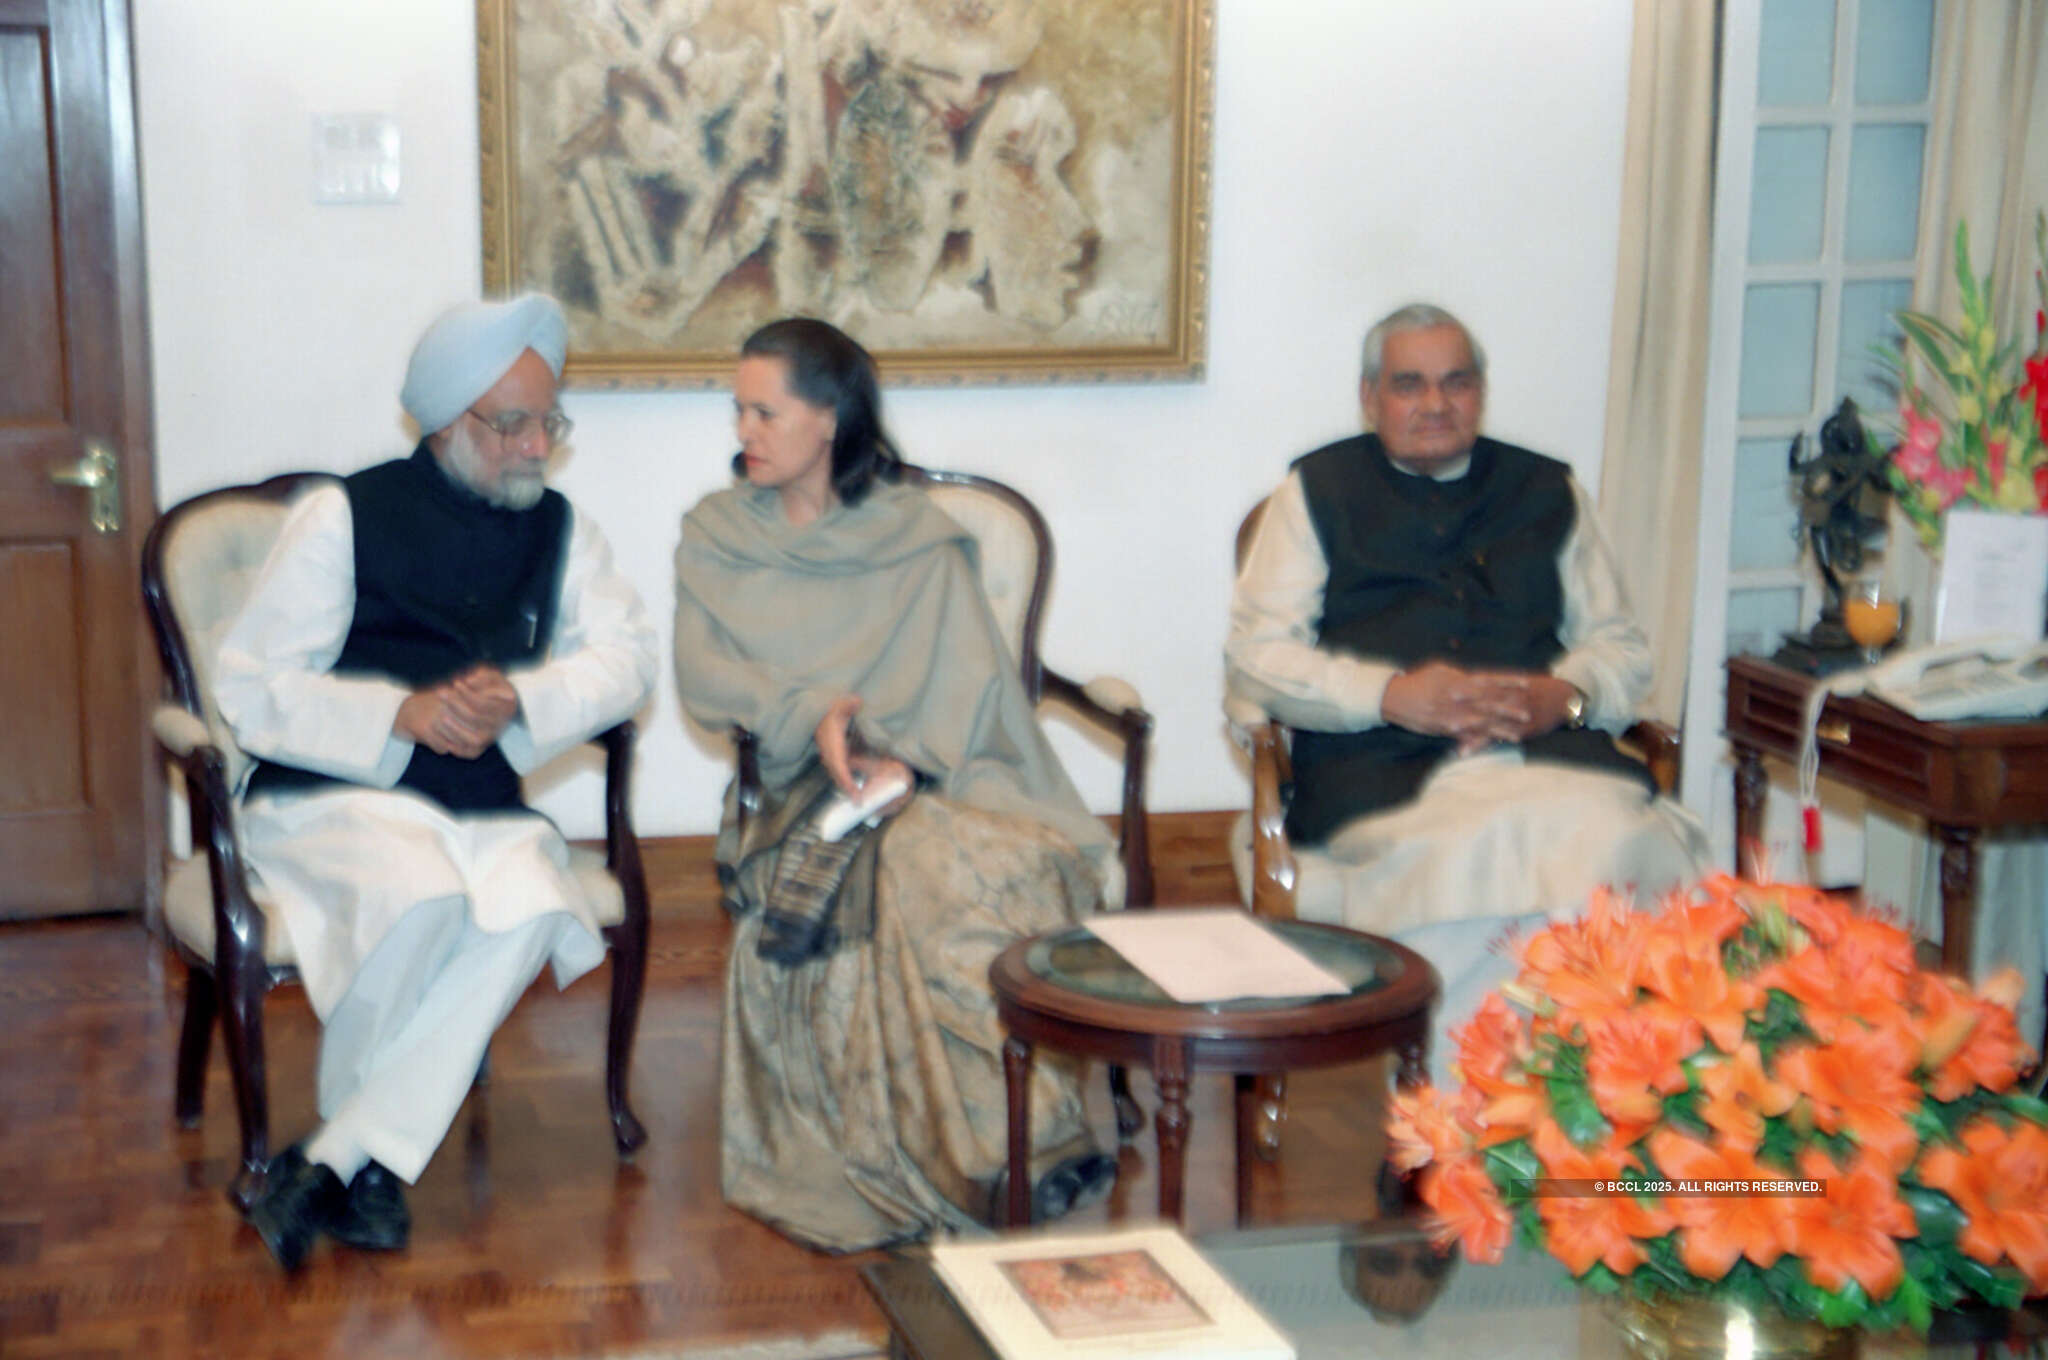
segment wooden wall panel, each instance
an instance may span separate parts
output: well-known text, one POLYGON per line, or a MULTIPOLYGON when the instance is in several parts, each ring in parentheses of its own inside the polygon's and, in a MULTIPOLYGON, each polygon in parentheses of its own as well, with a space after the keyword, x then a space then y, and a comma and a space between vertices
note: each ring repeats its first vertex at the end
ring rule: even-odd
POLYGON ((55 422, 65 412, 63 336, 66 331, 59 310, 56 220, 48 186, 55 182, 46 31, 0 27, 0 199, 14 206, 0 217, 0 364, 0 423, 55 422))
POLYGON ((77 563, 70 543, 0 543, 0 620, 5 620, 10 636, 0 643, 0 812, 80 811, 87 799, 81 707, 82 668, 78 630, 77 563))

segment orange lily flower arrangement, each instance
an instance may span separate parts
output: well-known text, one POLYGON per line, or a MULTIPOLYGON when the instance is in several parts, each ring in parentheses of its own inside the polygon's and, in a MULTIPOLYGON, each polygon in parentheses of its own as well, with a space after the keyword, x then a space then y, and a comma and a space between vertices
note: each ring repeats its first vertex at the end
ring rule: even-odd
POLYGON ((2032 1055, 2015 1028, 2016 973, 1976 986, 1918 968, 1910 936, 1810 887, 1751 883, 1720 875, 1641 913, 1612 893, 1597 894, 1587 914, 1517 942, 1520 973, 1454 1034, 1458 1087, 1423 1086, 1394 1098, 1388 1153, 1397 1170, 1416 1174, 1440 1244, 1495 1263, 1516 1237, 1557 1257, 1580 1282, 1609 1293, 1725 1296, 1835 1326, 1928 1328, 1933 1312, 1969 1298, 2005 1308, 2048 1290, 2048 1105, 2014 1089, 2032 1055))

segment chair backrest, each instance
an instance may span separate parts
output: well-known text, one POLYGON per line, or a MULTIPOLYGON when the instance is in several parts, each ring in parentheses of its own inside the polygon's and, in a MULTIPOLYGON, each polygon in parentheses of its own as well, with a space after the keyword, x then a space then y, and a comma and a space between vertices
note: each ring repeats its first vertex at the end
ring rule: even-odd
POLYGON ((229 788, 237 788, 249 763, 219 713, 212 691, 213 670, 223 636, 239 613, 283 525, 295 497, 332 476, 324 473, 289 473, 256 484, 227 487, 185 500, 160 516, 144 543, 142 569, 144 598, 174 698, 203 721, 226 759, 229 788))
POLYGON ((996 480, 972 474, 906 466, 905 482, 922 487, 938 507, 976 539, 979 548, 981 582, 1005 643, 1019 663, 1027 695, 1034 704, 1042 697, 1043 675, 1038 636, 1054 551, 1043 516, 1020 492, 996 480))

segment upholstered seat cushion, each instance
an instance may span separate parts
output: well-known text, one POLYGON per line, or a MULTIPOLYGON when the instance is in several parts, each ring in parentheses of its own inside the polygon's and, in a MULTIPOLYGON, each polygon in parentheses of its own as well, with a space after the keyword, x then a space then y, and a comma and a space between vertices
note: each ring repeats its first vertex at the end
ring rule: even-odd
MULTIPOLYGON (((215 926, 207 860, 201 855, 178 861, 166 877, 164 918, 173 936, 194 955, 210 961, 214 958, 215 926)), ((591 905, 598 924, 607 928, 624 921, 624 894, 616 878, 608 870, 601 850, 571 845, 569 866, 591 905)), ((266 931, 266 961, 273 966, 295 966, 296 958, 287 932, 278 928, 260 885, 251 885, 257 905, 265 911, 273 927, 266 931)))

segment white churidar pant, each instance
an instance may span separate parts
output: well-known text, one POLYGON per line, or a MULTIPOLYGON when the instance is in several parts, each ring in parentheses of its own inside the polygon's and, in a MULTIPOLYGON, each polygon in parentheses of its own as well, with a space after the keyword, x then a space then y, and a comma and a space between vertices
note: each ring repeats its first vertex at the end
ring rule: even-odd
POLYGON ((324 1026, 319 1063, 319 1107, 324 1123, 305 1147, 308 1160, 328 1164, 345 1184, 369 1160, 376 1160, 409 1183, 416 1181, 444 1137, 473 1082, 493 1034, 567 934, 583 929, 569 913, 555 912, 494 933, 477 927, 463 898, 453 897, 420 903, 390 930, 324 1026))
POLYGON ((605 950, 593 912, 568 867, 567 845, 550 821, 532 814, 459 817, 409 792, 339 786, 302 794, 250 798, 240 819, 245 849, 265 894, 291 938, 312 1006, 324 1023, 319 1070, 319 1107, 325 1123, 308 1145, 308 1158, 327 1163, 346 1181, 369 1158, 411 1182, 421 1173, 460 1107, 493 1033, 544 964, 552 963, 560 987, 602 962, 605 950))

